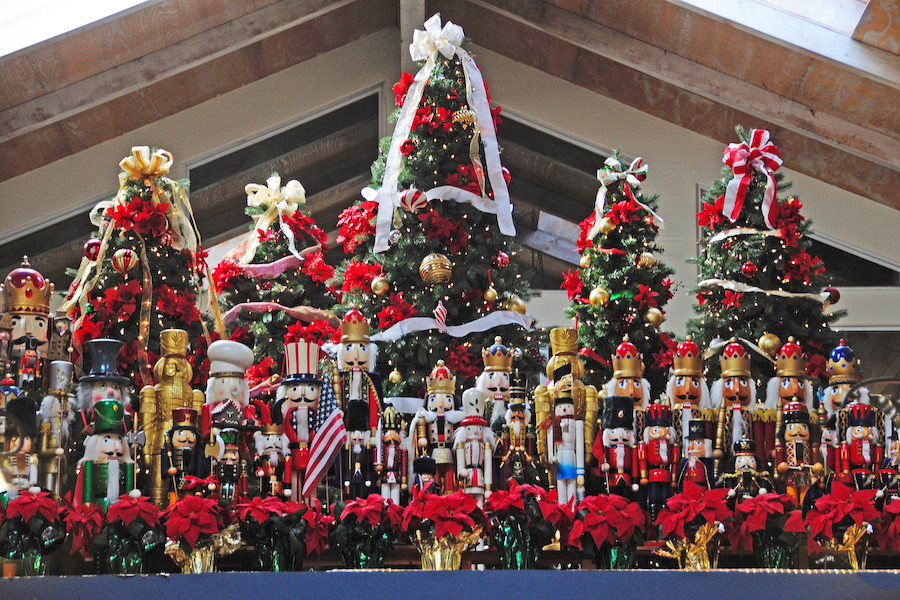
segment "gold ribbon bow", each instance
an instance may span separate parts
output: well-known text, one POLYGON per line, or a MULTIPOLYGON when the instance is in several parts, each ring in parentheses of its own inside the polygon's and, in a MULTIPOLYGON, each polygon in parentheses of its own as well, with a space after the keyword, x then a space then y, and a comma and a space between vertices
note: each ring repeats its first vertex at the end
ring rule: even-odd
MULTIPOLYGON (((253 217, 256 221, 256 229, 266 231, 277 219, 280 223, 280 228, 288 240, 289 248, 292 254, 298 258, 302 258, 296 248, 293 232, 283 219, 292 217, 297 211, 300 204, 306 204, 305 190, 298 180, 291 180, 282 188, 280 175, 273 175, 267 179, 266 185, 252 183, 245 186, 248 206, 265 208, 265 212, 253 217)), ((245 265, 250 263, 260 242, 256 231, 252 231, 248 237, 248 244, 244 253, 238 260, 238 265, 245 265)))
POLYGON ((131 155, 123 159, 119 164, 123 171, 119 175, 120 186, 124 186, 128 179, 142 180, 148 178, 160 177, 168 174, 173 163, 173 157, 171 153, 162 149, 158 149, 151 154, 149 146, 136 146, 131 148, 131 155))

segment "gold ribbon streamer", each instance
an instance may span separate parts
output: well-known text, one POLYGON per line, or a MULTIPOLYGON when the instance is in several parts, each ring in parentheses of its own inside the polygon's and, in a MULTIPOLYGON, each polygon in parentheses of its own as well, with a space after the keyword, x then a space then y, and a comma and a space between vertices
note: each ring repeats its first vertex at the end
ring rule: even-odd
POLYGON ((182 573, 194 573, 213 572, 215 568, 215 555, 222 556, 232 554, 240 547, 241 541, 239 523, 233 523, 220 532, 210 536, 209 542, 194 548, 188 553, 183 550, 180 542, 172 540, 166 542, 165 551, 182 570, 182 573))
POLYGON ((142 296, 139 326, 138 349, 139 376, 143 385, 153 385, 152 368, 149 362, 148 350, 149 342, 150 316, 152 308, 152 280, 149 268, 145 242, 140 234, 136 233, 140 246, 140 255, 142 271, 142 296))
POLYGON ((840 543, 835 539, 829 539, 819 543, 827 550, 834 553, 846 553, 852 569, 856 570, 860 569, 861 562, 860 555, 865 556, 865 552, 867 541, 863 540, 868 534, 868 523, 864 523, 851 525, 845 532, 840 543), (858 547, 862 541, 863 546, 858 553, 858 547))

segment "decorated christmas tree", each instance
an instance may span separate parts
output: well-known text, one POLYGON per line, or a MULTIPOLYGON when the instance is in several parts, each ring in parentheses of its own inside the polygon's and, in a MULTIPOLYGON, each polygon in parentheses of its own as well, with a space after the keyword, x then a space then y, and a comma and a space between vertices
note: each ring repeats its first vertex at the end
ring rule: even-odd
POLYGON ((657 259, 662 250, 655 240, 662 222, 655 213, 658 196, 642 197, 641 185, 649 167, 638 157, 627 169, 622 165, 616 152, 599 171, 600 186, 595 212, 583 221, 577 245, 581 257, 580 268, 566 271, 562 285, 572 303, 566 313, 577 320, 579 341, 583 347, 582 354, 591 359, 584 381, 600 387, 613 375, 610 359, 626 334, 642 354, 645 367, 645 378, 651 383, 651 390, 660 391, 665 389, 667 374, 676 342, 672 336, 659 330, 664 318, 664 306, 672 296, 672 269, 657 259))
POLYGON ((98 231, 85 245, 85 256, 66 297, 64 307, 73 321, 73 344, 78 351, 89 339, 114 337, 125 344, 119 355, 119 371, 133 381, 138 388, 155 382, 151 369, 159 357, 159 339, 161 330, 174 328, 186 330, 192 351, 187 355, 193 366, 193 385, 204 385, 208 370, 203 367, 207 339, 198 306, 201 301, 205 264, 186 191, 187 182, 177 182, 166 177, 172 164, 172 154, 160 149, 152 151, 146 146, 132 148, 131 155, 121 161, 120 187, 116 197, 98 204, 90 215, 98 231))
POLYGON ((379 348, 379 372, 392 372, 387 395, 417 395, 425 392, 424 380, 438 359, 443 359, 465 387, 482 369, 481 352, 499 335, 508 346, 522 348, 527 359, 522 365, 534 367, 535 344, 526 339, 532 320, 526 313, 525 300, 531 296, 524 270, 516 261, 517 248, 507 185, 509 174, 501 167, 496 132, 500 108, 492 108, 481 73, 463 46, 463 30, 449 22, 442 29, 437 15, 426 22, 426 31, 416 31, 410 50, 414 59, 425 62, 415 77, 406 73, 395 87, 397 110, 392 117, 396 124, 393 136, 382 141, 380 155, 373 167, 374 188, 363 190, 364 200, 342 212, 338 241, 352 257, 341 266, 336 280, 343 297, 341 311, 357 306, 370 322, 379 348))
POLYGON ((265 185, 247 184, 246 191, 248 196, 246 212, 253 220, 248 237, 218 264, 213 273, 224 323, 230 328, 232 339, 237 339, 254 348, 256 363, 248 372, 252 384, 257 384, 274 374, 280 373, 284 355, 284 338, 290 331, 296 334, 301 327, 307 335, 311 327, 318 328, 320 335, 304 338, 310 341, 330 341, 338 321, 330 311, 336 300, 333 288, 325 283, 334 276, 334 268, 325 262, 324 255, 327 250, 325 233, 308 214, 304 187, 294 179, 282 187, 280 176, 272 175, 265 185))
MULTIPOLYGON (((802 205, 798 198, 783 195, 791 186, 776 171, 782 163, 777 147, 769 141, 769 131, 754 129, 748 134, 738 127, 741 142, 730 144, 724 154, 723 177, 713 183, 697 216, 704 235, 700 242, 696 311, 700 316, 687 324, 702 349, 717 339, 727 341, 733 336, 754 343, 763 351, 752 353, 754 374, 759 381, 774 375, 773 365, 763 354, 774 356, 790 336, 800 344, 807 355, 807 374, 824 384, 828 379, 824 371, 828 354, 841 339, 830 327, 845 311, 828 312, 826 308, 840 297, 836 289, 827 287, 826 267, 819 258, 809 253, 810 241, 805 235, 811 224, 801 214, 802 205)), ((710 380, 718 377, 719 361, 706 361, 710 380)))

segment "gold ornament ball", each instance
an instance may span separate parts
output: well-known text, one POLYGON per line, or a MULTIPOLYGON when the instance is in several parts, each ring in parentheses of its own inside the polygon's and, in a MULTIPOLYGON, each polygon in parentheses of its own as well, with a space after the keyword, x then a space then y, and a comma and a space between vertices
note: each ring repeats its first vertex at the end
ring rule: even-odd
POLYGON ((486 302, 493 303, 497 301, 498 297, 498 293, 494 287, 490 286, 484 293, 484 298, 486 302))
POLYGON ((647 311, 644 316, 645 320, 655 326, 660 326, 663 321, 664 316, 661 310, 654 307, 650 307, 647 311))
POLYGON ((452 274, 452 263, 447 257, 439 253, 434 253, 427 256, 421 261, 419 271, 422 278, 425 283, 431 285, 448 282, 451 278, 452 274))
POLYGON ((767 354, 774 357, 778 352, 781 346, 781 341, 777 335, 770 333, 766 333, 759 338, 758 343, 759 348, 767 354))
POLYGON ((604 234, 608 234, 616 229, 616 224, 610 219, 605 217, 600 221, 599 230, 604 234))
POLYGON ((590 257, 586 255, 583 255, 579 261, 580 267, 585 269, 590 267, 591 261, 590 257))
POLYGON ((589 295, 589 301, 592 306, 597 307, 604 306, 609 301, 610 297, 609 291, 601 287, 593 288, 589 295))
POLYGON ((505 305, 506 309, 524 314, 526 313, 527 309, 527 305, 522 299, 515 295, 513 295, 506 300, 505 305))
POLYGON ((653 254, 649 252, 642 252, 639 257, 639 262, 640 266, 645 267, 651 267, 657 262, 653 254))
POLYGON ((396 368, 390 372, 389 377, 389 381, 393 384, 397 384, 401 382, 403 378, 400 372, 396 368))
POLYGON ((388 290, 390 288, 390 284, 387 278, 383 276, 377 276, 372 280, 371 287, 372 292, 378 295, 384 295, 388 290))

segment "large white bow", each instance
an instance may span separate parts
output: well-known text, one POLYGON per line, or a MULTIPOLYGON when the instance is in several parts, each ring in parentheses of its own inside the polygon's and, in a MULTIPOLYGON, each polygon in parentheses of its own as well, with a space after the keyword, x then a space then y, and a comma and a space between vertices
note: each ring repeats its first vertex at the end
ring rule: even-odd
POLYGON ((435 14, 424 23, 425 31, 415 30, 413 36, 413 41, 410 46, 411 57, 415 62, 426 60, 436 52, 440 52, 445 58, 453 58, 464 39, 463 28, 449 21, 441 27, 439 14, 435 14))

